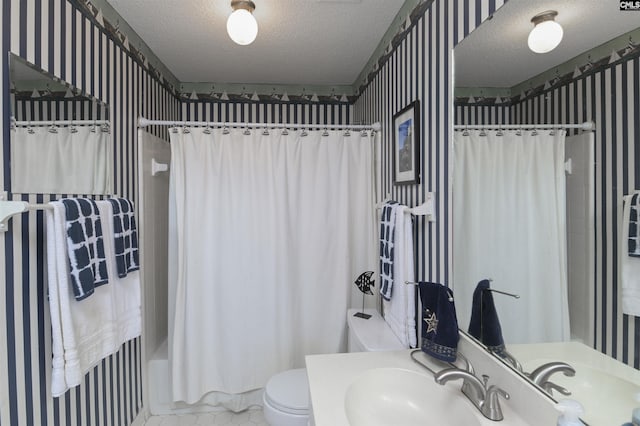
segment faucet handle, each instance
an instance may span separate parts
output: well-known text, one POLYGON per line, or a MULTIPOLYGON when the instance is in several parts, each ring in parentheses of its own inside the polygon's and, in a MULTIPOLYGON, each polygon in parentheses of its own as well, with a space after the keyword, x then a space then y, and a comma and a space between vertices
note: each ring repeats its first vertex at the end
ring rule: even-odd
POLYGON ((496 398, 497 400, 497 395, 501 395, 504 399, 509 400, 510 396, 507 392, 495 385, 492 385, 488 388, 487 393, 487 397, 489 398, 490 396, 496 398))
POLYGON ((507 392, 495 385, 491 385, 487 390, 485 400, 481 407, 481 411, 486 417, 495 421, 500 421, 504 418, 499 401, 499 396, 502 396, 506 400, 510 399, 510 395, 507 392))

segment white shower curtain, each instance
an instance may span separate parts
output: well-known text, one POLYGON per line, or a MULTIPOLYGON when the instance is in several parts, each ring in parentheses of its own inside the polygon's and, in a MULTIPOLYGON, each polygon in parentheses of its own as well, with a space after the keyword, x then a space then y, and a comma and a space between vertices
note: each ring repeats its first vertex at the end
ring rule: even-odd
POLYGON ((567 294, 564 148, 565 132, 538 131, 537 135, 525 130, 520 137, 516 131, 503 131, 500 137, 496 131, 485 131, 486 136, 477 130, 469 130, 466 137, 461 130, 454 133, 453 227, 454 285, 460 328, 468 330, 473 291, 479 280, 493 278, 492 288, 518 294, 522 297, 518 300, 497 293, 494 297, 506 344, 563 341, 569 338, 569 323, 567 294))
POLYGON ((216 128, 209 136, 197 127, 185 132, 182 128, 170 133, 172 153, 170 215, 175 219, 170 226, 171 240, 170 273, 170 355, 174 401, 219 404, 236 411, 260 402, 260 390, 274 373, 294 367, 303 367, 306 354, 339 352, 345 348, 347 310, 353 283, 358 274, 375 267, 375 244, 373 222, 372 138, 353 131, 349 137, 339 131, 321 132, 309 131, 307 137, 291 130, 287 136, 274 129, 266 136, 259 128, 245 136, 243 129, 232 129, 229 135, 216 128))

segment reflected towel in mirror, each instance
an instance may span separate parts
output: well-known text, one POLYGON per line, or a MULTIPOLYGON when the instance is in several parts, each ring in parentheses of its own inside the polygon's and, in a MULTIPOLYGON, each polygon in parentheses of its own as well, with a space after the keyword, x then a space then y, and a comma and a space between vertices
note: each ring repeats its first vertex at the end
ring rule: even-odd
POLYGON ((447 362, 452 362, 456 360, 457 356, 457 348, 459 337, 457 319, 453 295, 452 290, 441 284, 428 282, 419 282, 420 296, 422 307, 422 340, 421 345, 422 351, 440 360, 447 362))
POLYGON ((494 352, 500 353, 505 350, 505 346, 500 323, 491 291, 489 291, 490 282, 487 278, 478 283, 475 290, 474 289, 470 323, 468 330, 469 334, 480 341, 489 349, 494 352))

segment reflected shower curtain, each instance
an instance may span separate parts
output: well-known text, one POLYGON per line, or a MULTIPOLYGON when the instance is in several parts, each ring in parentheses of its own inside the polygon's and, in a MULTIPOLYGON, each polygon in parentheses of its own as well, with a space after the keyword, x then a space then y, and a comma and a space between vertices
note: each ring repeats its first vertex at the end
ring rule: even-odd
POLYGON ((569 322, 567 293, 564 147, 565 131, 556 131, 554 135, 547 131, 531 132, 503 131, 500 137, 496 131, 470 131, 454 133, 453 231, 454 287, 460 327, 466 330, 469 324, 473 291, 479 280, 492 278, 491 288, 518 294, 522 298, 516 299, 497 293, 494 297, 506 344, 560 341, 569 339, 569 322))
POLYGON ((11 132, 11 187, 13 193, 27 193, 106 194, 111 192, 110 176, 111 146, 111 135, 104 127, 92 125, 80 125, 68 126, 69 122, 61 122, 61 127, 39 126, 35 121, 33 127, 18 127, 11 132))
POLYGON ((260 128, 247 135, 242 129, 232 129, 228 135, 215 128, 208 136, 201 128, 181 129, 170 132, 172 154, 170 212, 170 358, 174 401, 204 402, 237 411, 261 402, 261 389, 273 374, 291 368, 304 366, 304 355, 345 350, 346 314, 354 280, 358 274, 375 266, 375 245, 373 222, 372 138, 353 131, 349 137, 338 131, 323 132, 309 131, 307 137, 291 130, 287 136, 274 129, 266 136, 260 128))

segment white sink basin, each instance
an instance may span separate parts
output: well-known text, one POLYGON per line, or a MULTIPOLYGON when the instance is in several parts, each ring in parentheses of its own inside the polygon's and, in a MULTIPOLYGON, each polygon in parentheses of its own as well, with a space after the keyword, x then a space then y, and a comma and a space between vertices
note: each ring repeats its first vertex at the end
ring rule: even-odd
MULTIPOLYGON (((586 409, 585 419, 588 423, 598 426, 623 424, 630 420, 632 410, 638 406, 635 397, 640 391, 640 384, 633 383, 623 378, 603 371, 590 365, 572 361, 567 361, 576 371, 575 377, 565 376, 561 373, 555 373, 549 380, 564 387, 571 392, 571 396, 565 396, 553 391, 553 397, 558 400, 568 398, 580 401, 586 409), (603 402, 604 397, 608 397, 607 402, 603 402)), ((541 358, 525 362, 525 370, 553 361, 552 359, 541 358)))
POLYGON ((442 426, 453 425, 473 426, 482 424, 478 418, 477 410, 460 391, 458 386, 442 386, 435 383, 433 376, 399 368, 382 368, 367 370, 351 384, 345 393, 345 410, 350 426, 387 426, 391 425, 406 426, 422 426, 429 424, 442 426))

